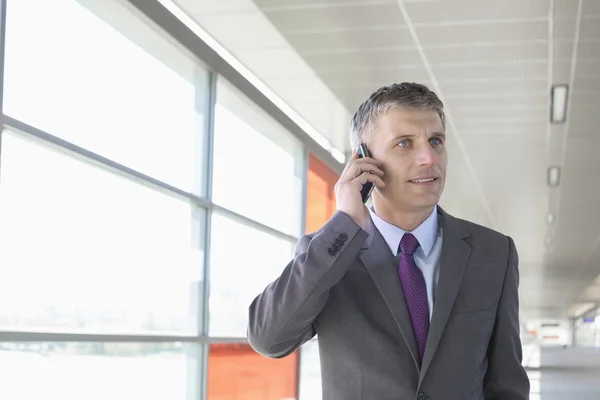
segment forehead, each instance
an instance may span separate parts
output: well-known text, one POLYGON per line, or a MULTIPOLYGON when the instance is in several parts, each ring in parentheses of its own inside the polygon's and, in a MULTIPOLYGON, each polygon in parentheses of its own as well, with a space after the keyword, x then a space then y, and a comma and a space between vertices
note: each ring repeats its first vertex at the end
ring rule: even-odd
POLYGON ((444 132, 442 121, 438 113, 433 110, 425 110, 401 108, 393 108, 378 116, 375 125, 375 131, 379 131, 383 133, 408 134, 413 134, 439 132, 444 132))

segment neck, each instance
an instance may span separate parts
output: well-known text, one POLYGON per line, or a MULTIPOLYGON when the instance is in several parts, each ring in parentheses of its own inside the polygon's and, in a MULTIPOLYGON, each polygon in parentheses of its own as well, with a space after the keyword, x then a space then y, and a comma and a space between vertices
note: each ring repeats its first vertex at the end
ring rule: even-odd
POLYGON ((433 206, 426 209, 409 211, 400 209, 396 206, 394 206, 387 201, 381 198, 374 199, 373 200, 373 207, 376 214, 385 221, 402 229, 408 232, 412 232, 428 218, 433 210, 433 206))

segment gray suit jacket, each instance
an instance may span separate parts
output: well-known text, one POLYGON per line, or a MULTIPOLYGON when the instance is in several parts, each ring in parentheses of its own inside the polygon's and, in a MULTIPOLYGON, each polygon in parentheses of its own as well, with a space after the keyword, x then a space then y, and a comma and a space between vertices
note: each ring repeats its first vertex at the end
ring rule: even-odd
POLYGON ((529 380, 521 364, 522 352, 519 334, 518 283, 518 255, 511 238, 475 224, 452 217, 439 208, 444 233, 436 299, 423 363, 419 367, 416 343, 393 256, 373 222, 365 232, 345 214, 339 211, 316 233, 303 236, 298 242, 296 255, 277 280, 270 284, 249 306, 248 341, 258 353, 274 358, 285 357, 318 333, 322 376, 323 400, 521 400, 529 398, 529 380))

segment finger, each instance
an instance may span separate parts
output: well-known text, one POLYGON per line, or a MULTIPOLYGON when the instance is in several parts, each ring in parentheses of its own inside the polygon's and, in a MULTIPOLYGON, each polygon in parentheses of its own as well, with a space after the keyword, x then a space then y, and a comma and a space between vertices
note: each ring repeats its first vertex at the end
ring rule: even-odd
POLYGON ((360 163, 356 162, 349 170, 342 174, 341 181, 350 181, 354 179, 360 175, 364 173, 369 173, 373 174, 377 176, 383 176, 384 172, 376 166, 370 163, 364 162, 366 163, 360 163))
MULTIPOLYGON (((379 176, 383 176, 384 174, 383 170, 379 168, 380 167, 376 165, 371 163, 366 162, 364 163, 357 163, 353 166, 356 170, 360 170, 360 173, 366 172, 369 172, 379 176)), ((358 177, 359 173, 356 173, 358 177)))
POLYGON ((360 184, 361 187, 368 182, 372 182, 373 183, 378 187, 383 187, 386 185, 383 181, 379 176, 365 172, 360 175, 351 181, 353 183, 360 184))

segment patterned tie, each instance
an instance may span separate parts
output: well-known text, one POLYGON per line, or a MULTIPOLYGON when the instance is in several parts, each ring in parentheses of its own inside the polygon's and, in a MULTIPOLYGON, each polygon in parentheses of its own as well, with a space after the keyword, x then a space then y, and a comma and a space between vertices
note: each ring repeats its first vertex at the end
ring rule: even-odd
POLYGON ((427 293, 425 281, 422 272, 416 265, 413 254, 419 246, 418 240, 411 233, 405 233, 402 238, 400 244, 400 251, 402 255, 398 270, 408 310, 410 316, 420 358, 421 362, 422 361, 425 350, 429 327, 429 310, 427 293))

